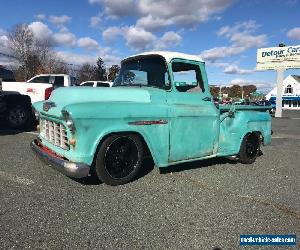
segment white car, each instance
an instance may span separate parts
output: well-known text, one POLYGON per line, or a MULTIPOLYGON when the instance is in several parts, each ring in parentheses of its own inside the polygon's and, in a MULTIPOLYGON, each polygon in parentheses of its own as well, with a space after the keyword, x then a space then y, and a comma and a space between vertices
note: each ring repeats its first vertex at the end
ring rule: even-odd
POLYGON ((112 87, 113 83, 114 82, 106 81, 85 81, 87 82, 83 82, 79 85, 82 86, 97 87, 112 87))
POLYGON ((31 99, 31 103, 48 99, 54 89, 60 87, 64 87, 73 86, 77 85, 76 78, 69 75, 63 74, 43 74, 35 76, 26 82, 2 82, 2 89, 5 91, 12 91, 17 92, 24 95, 28 95, 31 99))

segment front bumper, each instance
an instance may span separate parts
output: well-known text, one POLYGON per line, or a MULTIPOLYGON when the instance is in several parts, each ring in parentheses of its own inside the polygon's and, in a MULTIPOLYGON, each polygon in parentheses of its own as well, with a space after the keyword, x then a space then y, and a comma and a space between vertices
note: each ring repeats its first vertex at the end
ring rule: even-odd
POLYGON ((42 159, 50 163, 50 166, 64 174, 70 177, 76 178, 80 178, 88 176, 90 170, 90 166, 86 164, 82 163, 77 163, 71 162, 58 156, 53 152, 48 149, 45 149, 37 139, 31 142, 31 147, 34 152, 42 159))

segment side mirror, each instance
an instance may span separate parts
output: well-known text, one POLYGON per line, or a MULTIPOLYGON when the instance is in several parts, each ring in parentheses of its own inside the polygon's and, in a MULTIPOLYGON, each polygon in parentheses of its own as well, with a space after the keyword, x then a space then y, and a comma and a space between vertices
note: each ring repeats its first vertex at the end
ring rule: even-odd
POLYGON ((179 82, 175 82, 175 86, 178 87, 188 87, 186 86, 192 87, 197 86, 197 82, 190 82, 190 83, 183 81, 179 82))
POLYGON ((188 86, 186 82, 182 81, 183 82, 175 82, 175 86, 177 87, 181 87, 188 86))

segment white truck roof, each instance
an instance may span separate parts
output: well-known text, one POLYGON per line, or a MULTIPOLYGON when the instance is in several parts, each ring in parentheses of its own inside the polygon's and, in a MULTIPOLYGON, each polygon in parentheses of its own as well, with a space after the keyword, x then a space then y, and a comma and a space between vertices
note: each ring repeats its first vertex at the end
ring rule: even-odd
POLYGON ((34 78, 42 76, 70 76, 67 74, 54 74, 50 73, 52 74, 42 74, 36 75, 28 80, 29 81, 34 78))
POLYGON ((124 60, 138 56, 149 55, 159 55, 165 58, 165 59, 168 63, 173 59, 181 59, 197 61, 204 62, 199 56, 195 55, 187 54, 178 52, 162 51, 152 51, 150 52, 145 52, 138 54, 130 56, 124 59, 124 60))

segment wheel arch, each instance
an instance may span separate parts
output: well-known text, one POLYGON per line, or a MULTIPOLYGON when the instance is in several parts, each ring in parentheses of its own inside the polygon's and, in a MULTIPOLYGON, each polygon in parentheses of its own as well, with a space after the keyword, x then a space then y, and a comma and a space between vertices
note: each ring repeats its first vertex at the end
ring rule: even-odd
POLYGON ((259 137, 261 141, 261 143, 263 143, 264 137, 263 138, 263 134, 262 132, 258 130, 253 130, 255 131, 249 131, 243 134, 240 139, 240 145, 241 145, 243 140, 245 136, 252 134, 253 134, 259 137))
POLYGON ((125 135, 132 134, 136 135, 140 138, 143 145, 145 156, 150 156, 153 160, 156 163, 155 158, 149 142, 146 137, 141 134, 140 132, 132 130, 127 130, 125 131, 111 131, 102 136, 101 138, 97 140, 95 150, 94 149, 93 161, 91 167, 91 171, 94 171, 95 167, 95 163, 97 156, 97 152, 99 152, 99 150, 104 141, 111 136, 116 135, 125 135))

